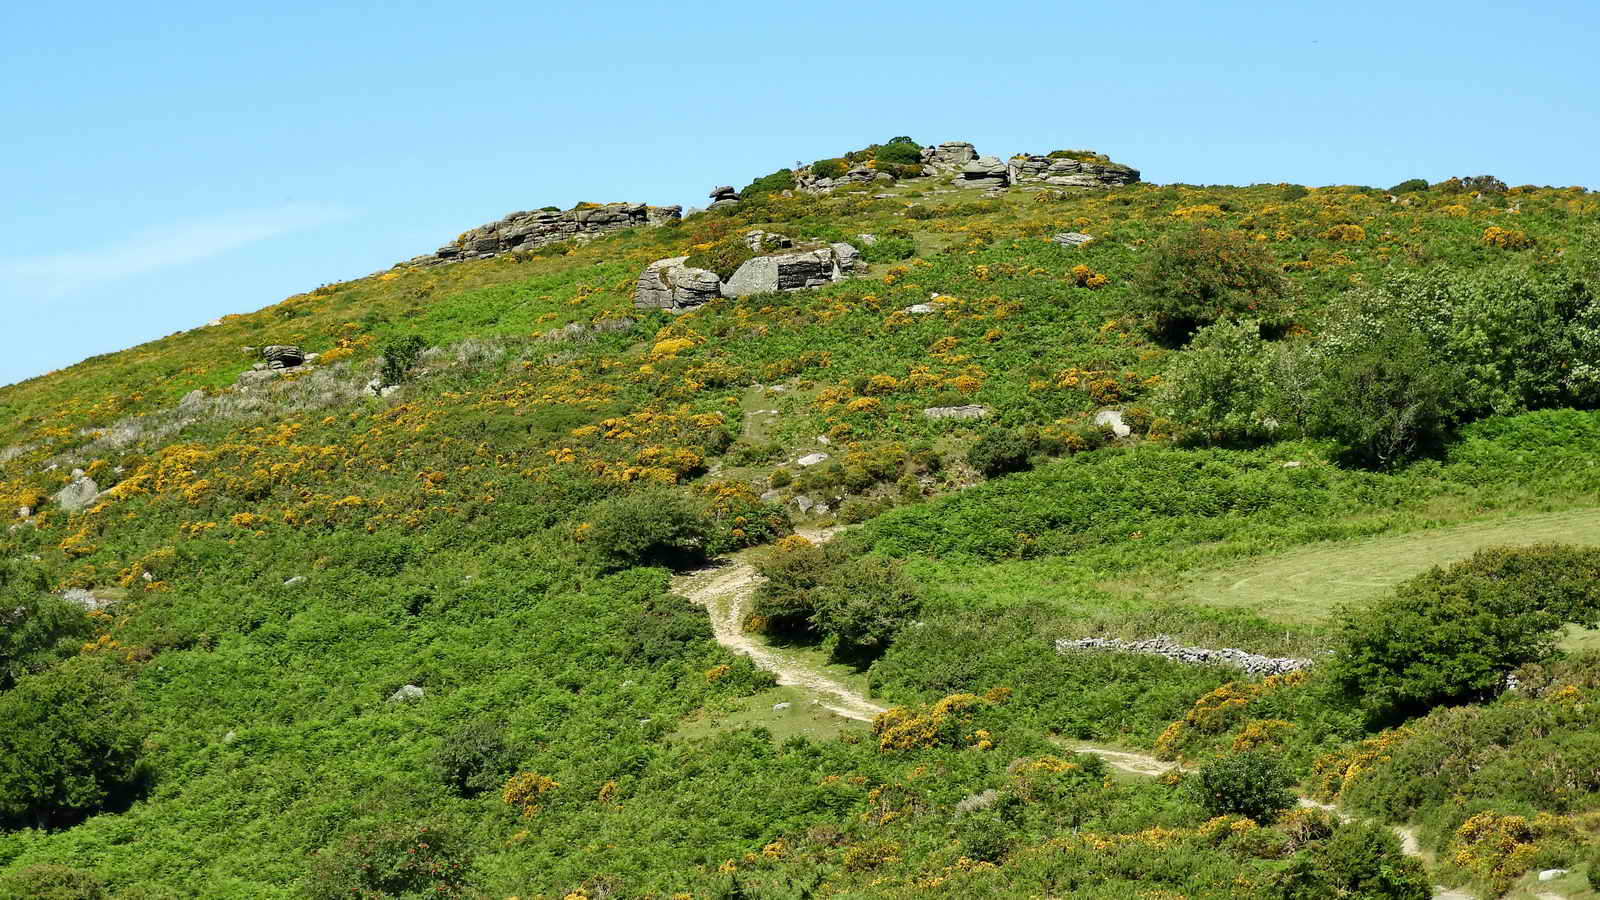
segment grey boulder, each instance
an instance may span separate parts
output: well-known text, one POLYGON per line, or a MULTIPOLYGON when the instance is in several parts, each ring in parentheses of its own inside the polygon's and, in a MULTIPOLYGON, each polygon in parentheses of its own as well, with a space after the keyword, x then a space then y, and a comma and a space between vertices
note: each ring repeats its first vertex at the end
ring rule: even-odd
POLYGON ((93 479, 74 470, 77 477, 54 495, 55 502, 66 512, 78 512, 93 504, 101 491, 93 479))
POLYGON ((987 417, 991 412, 989 408, 981 405, 964 405, 958 406, 926 408, 923 412, 924 416, 931 420, 951 419, 966 420, 981 419, 987 417))
POLYGON ((674 311, 695 307, 719 296, 721 288, 717 275, 709 270, 684 266, 686 256, 659 260, 647 266, 638 279, 634 299, 635 307, 643 309, 662 309, 674 311))

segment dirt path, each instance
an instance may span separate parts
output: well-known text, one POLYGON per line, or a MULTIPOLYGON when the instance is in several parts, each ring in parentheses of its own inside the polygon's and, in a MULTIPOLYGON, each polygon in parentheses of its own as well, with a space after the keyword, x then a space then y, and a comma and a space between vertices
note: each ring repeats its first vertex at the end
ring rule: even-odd
MULTIPOLYGON (((887 709, 823 670, 807 653, 774 647, 744 632, 743 625, 750 613, 753 595, 763 579, 742 554, 721 563, 674 578, 673 590, 707 609, 716 639, 723 646, 750 657, 757 666, 774 674, 781 685, 793 686, 810 693, 818 704, 842 716, 859 721, 869 721, 887 709)), ((1179 763, 1159 760, 1146 754, 1112 748, 1081 741, 1057 740, 1065 750, 1096 755, 1118 770, 1141 776, 1158 777, 1181 767, 1179 763)), ((1406 826, 1392 826, 1408 856, 1423 857, 1416 831, 1406 826)), ((1472 895, 1436 885, 1432 900, 1474 900, 1472 895)), ((796 533, 815 542, 826 541, 836 530, 802 530, 796 533)), ((1349 818, 1330 805, 1300 797, 1300 805, 1328 810, 1347 822, 1349 818)), ((1556 894, 1540 900, 1565 900, 1556 894)))
MULTIPOLYGON (((825 671, 805 653, 769 646, 763 641, 744 632, 743 624, 750 614, 753 594, 763 580, 751 564, 739 555, 731 560, 674 578, 673 590, 707 609, 716 639, 723 646, 750 657, 757 666, 776 675, 779 684, 797 687, 811 694, 821 706, 842 716, 859 721, 869 721, 887 709, 825 671)), ((834 532, 830 530, 802 530, 796 533, 815 542, 826 541, 834 532)))

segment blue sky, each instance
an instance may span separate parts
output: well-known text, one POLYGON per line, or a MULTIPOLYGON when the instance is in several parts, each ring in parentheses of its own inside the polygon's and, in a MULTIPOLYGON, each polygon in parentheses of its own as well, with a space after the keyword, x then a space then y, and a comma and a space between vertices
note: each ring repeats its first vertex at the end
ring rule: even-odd
POLYGON ((1135 166, 1156 182, 1374 184, 1488 172, 1511 183, 1600 186, 1599 9, 1591 3, 1354 2, 1280 5, 1220 2, 803 3, 799 4, 578 2, 462 5, 435 2, 39 2, 0 3, 0 134, 0 313, 0 385, 385 267, 513 210, 613 199, 703 205, 707 189, 907 133, 923 143, 967 139, 989 154, 1089 146, 1135 166))

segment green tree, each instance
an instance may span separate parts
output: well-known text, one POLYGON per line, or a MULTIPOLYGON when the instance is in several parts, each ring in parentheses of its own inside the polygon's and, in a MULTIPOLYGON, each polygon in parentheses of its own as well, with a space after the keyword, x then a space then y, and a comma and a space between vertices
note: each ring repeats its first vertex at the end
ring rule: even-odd
POLYGON ((1259 325, 1252 321, 1222 321, 1198 330, 1190 344, 1177 355, 1163 377, 1163 383, 1154 401, 1159 412, 1184 428, 1187 433, 1214 443, 1249 441, 1267 436, 1272 430, 1268 401, 1274 352, 1261 338, 1259 325))
POLYGON ((76 657, 44 673, 23 677, 12 690, 0 696, 0 817, 45 827, 68 824, 99 809, 132 786, 138 775, 138 750, 141 740, 138 706, 125 674, 109 661, 93 657, 76 657))
POLYGON ((1243 233, 1201 227, 1170 231, 1157 240, 1135 273, 1134 284, 1139 293, 1135 311, 1150 317, 1156 332, 1173 341, 1186 340, 1197 328, 1227 318, 1249 318, 1276 325, 1287 317, 1290 286, 1273 254, 1243 233))
POLYGON ((82 609, 62 599, 27 588, 21 590, 0 588, 0 690, 10 689, 23 675, 39 672, 66 656, 92 635, 92 625, 82 609))
POLYGON ((1461 380, 1456 370, 1432 353, 1417 331, 1397 324, 1364 343, 1349 345, 1323 357, 1322 376, 1308 415, 1309 430, 1315 435, 1332 438, 1342 446, 1347 459, 1358 464, 1386 467, 1396 465, 1438 444, 1454 423, 1460 407, 1461 380))

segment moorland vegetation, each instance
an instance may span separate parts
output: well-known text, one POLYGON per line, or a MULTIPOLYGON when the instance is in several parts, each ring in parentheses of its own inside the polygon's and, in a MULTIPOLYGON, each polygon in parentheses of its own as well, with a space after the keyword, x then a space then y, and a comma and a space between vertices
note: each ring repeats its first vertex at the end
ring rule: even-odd
POLYGON ((352 280, 0 389, 0 509, 26 511, 0 535, 0 897, 744 897, 1423 898, 1440 882, 1488 896, 1526 889, 1540 869, 1570 869, 1547 888, 1578 898, 1600 874, 1600 662, 1580 633, 1600 623, 1600 551, 1573 540, 1479 548, 1306 622, 1151 588, 1249 559, 1462 523, 1590 511, 1600 498, 1600 198, 1582 189, 1411 179, 1392 188, 1158 185, 984 193, 917 176, 914 141, 898 138, 811 167, 871 164, 895 182, 801 194, 789 169, 755 180, 732 205, 597 240, 352 280), (811 290, 716 300, 681 315, 632 309, 634 279, 654 259, 698 254, 727 265, 756 227, 808 242, 872 236, 869 274, 811 290), (745 629, 855 677, 889 710, 869 724, 836 719, 716 641, 705 611, 673 592, 673 573, 741 553, 763 573, 745 629), (1155 635, 1316 659, 1308 670, 1265 678, 1143 655, 1054 651, 1061 637, 1155 635), (298 344, 318 361, 247 390, 239 382, 264 344, 298 344), (1173 761, 1164 775, 1132 775, 1081 749, 1084 741, 1173 761), (75 513, 49 499, 81 470, 106 489, 75 513), (792 534, 799 524, 853 526, 824 544, 792 534), (924 409, 969 405, 988 411, 979 419, 929 418, 924 409), (1414 828, 1423 858, 1407 854, 1391 826, 1414 828), (1071 248, 1049 240, 1063 230, 1094 237, 1071 248), (1094 420, 1116 409, 1127 435, 1094 420))

